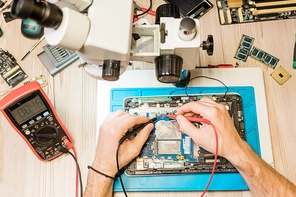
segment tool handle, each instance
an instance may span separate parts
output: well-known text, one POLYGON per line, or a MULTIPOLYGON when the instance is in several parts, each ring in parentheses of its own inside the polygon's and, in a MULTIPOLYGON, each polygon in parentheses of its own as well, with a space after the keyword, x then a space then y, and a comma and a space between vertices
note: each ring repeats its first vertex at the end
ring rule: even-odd
POLYGON ((119 144, 122 144, 125 140, 129 138, 135 134, 139 132, 147 125, 151 123, 153 123, 158 119, 156 118, 152 118, 154 119, 150 119, 147 123, 142 124, 135 129, 132 128, 130 129, 129 130, 125 135, 125 136, 120 139, 119 144))
MULTIPOLYGON (((192 117, 186 116, 184 116, 185 118, 191 122, 197 122, 209 124, 211 123, 209 120, 205 119, 192 117)), ((173 119, 177 119, 177 115, 169 115, 169 118, 173 119)))

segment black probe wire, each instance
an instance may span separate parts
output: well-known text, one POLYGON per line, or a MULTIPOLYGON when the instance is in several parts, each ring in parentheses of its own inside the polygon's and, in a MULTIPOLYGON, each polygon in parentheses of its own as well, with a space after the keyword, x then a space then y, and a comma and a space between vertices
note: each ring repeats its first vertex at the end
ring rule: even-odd
POLYGON ((150 5, 148 9, 144 12, 140 14, 132 16, 134 17, 138 17, 143 15, 147 13, 151 10, 152 6, 152 0, 150 0, 150 5))
MULTIPOLYGON (((80 184, 80 196, 83 197, 83 188, 82 184, 81 173, 79 165, 77 160, 73 154, 73 152, 72 154, 69 150, 68 152, 73 158, 76 164, 78 171, 78 176, 80 184)), ((78 193, 77 192, 77 197, 78 197, 78 193)))
POLYGON ((191 81, 198 78, 205 78, 217 81, 224 85, 226 87, 226 91, 223 98, 225 98, 227 93, 228 93, 229 89, 227 85, 222 81, 218 79, 206 76, 196 76, 194 77, 188 81, 188 82, 185 87, 185 92, 186 96, 189 96, 187 92, 188 85, 190 82, 191 81))
MULTIPOLYGON (((121 143, 119 143, 117 148, 116 155, 116 161, 118 173, 120 173, 119 164, 118 158, 119 150, 121 143)), ((120 180, 121 185, 124 193, 126 197, 128 197, 124 187, 123 182, 121 176, 121 174, 118 174, 118 176, 120 180)))

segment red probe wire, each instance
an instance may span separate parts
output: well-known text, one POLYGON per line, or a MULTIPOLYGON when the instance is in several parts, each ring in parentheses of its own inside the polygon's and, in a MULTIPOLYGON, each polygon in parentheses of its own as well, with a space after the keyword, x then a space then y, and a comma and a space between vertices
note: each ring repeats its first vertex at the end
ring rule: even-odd
MULTIPOLYGON (((207 124, 211 126, 214 131, 216 140, 216 146, 215 157, 213 169, 211 175, 211 176, 207 185, 204 191, 201 196, 202 197, 203 197, 207 190, 210 184, 213 177, 216 166, 218 150, 218 139, 217 132, 215 127, 209 120, 205 119, 192 117, 186 116, 184 116, 186 119, 192 122, 198 122, 207 124)), ((177 119, 177 115, 169 115, 169 118, 173 119, 177 119)))

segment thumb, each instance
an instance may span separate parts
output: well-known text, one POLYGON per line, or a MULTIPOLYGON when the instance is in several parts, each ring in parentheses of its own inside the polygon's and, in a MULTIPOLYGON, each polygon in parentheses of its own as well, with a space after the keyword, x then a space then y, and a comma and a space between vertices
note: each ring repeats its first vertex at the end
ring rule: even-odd
POLYGON ((141 130, 133 141, 133 144, 134 148, 140 151, 142 148, 144 144, 147 140, 151 131, 154 127, 154 124, 151 123, 147 125, 141 130))
POLYGON ((196 139, 198 137, 199 133, 198 127, 197 129, 189 120, 188 120, 182 115, 178 115, 177 118, 178 123, 180 126, 180 130, 186 134, 193 139, 196 139))

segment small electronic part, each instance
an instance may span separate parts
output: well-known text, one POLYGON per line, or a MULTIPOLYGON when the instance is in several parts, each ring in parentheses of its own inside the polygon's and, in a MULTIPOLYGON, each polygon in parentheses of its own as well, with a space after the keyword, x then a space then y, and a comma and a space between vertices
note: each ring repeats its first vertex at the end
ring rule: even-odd
POLYGON ((38 77, 32 78, 32 79, 23 83, 25 85, 32 82, 37 81, 40 85, 42 88, 48 85, 48 84, 44 76, 45 75, 41 75, 38 77))
POLYGON ((246 61, 248 57, 254 41, 254 38, 251 37, 246 35, 242 35, 242 38, 241 39, 235 55, 234 58, 235 58, 242 61, 246 62, 246 61))
POLYGON ((6 23, 10 22, 16 19, 17 18, 15 18, 11 16, 11 12, 3 12, 3 17, 6 23))
MULTIPOLYGON (((180 131, 177 121, 169 119, 168 115, 175 115, 180 107, 192 101, 197 101, 204 97, 208 97, 211 98, 218 103, 224 105, 227 109, 236 128, 240 137, 246 141, 243 110, 241 97, 237 94, 230 94, 225 95, 223 94, 213 94, 195 95, 183 96, 179 95, 169 96, 136 97, 126 98, 124 101, 124 111, 133 115, 144 115, 143 112, 150 118, 156 118, 155 127, 151 132, 138 157, 129 164, 125 169, 125 173, 128 175, 149 175, 199 173, 210 173, 213 167, 215 159, 215 155, 207 151, 194 142, 190 137, 180 131)), ((218 156, 217 160, 217 167, 215 172, 238 172, 229 161, 222 157, 218 156)), ((193 123, 198 129, 204 124, 195 122, 197 123, 193 123)), ((136 136, 133 136, 128 139, 132 140, 136 136)), ((246 41, 251 42, 247 38, 246 41)))
POLYGON ((47 45, 43 47, 44 51, 39 54, 38 55, 39 60, 40 59, 43 64, 47 69, 52 76, 53 76, 58 73, 71 64, 79 58, 76 52, 70 51, 59 47, 55 47, 48 45, 47 45))
POLYGON ((258 0, 217 0, 217 7, 221 25, 234 24, 242 23, 259 22, 271 20, 291 19, 296 18, 296 3, 294 0, 288 1, 259 0, 258 0))
POLYGON ((277 64, 279 61, 279 59, 271 55, 260 49, 256 47, 253 47, 250 53, 250 56, 255 59, 268 66, 274 69, 277 65, 277 64))
POLYGON ((271 77, 277 81, 279 83, 277 84, 283 85, 286 81, 292 77, 292 75, 287 72, 284 68, 280 66, 281 67, 278 67, 272 74, 271 72, 271 77))
POLYGON ((9 51, 5 51, 2 49, 0 49, 0 74, 7 84, 12 88, 19 84, 22 81, 26 78, 27 78, 27 75, 23 70, 18 64, 16 60, 13 56, 13 55, 8 52, 9 51))

